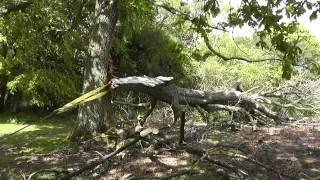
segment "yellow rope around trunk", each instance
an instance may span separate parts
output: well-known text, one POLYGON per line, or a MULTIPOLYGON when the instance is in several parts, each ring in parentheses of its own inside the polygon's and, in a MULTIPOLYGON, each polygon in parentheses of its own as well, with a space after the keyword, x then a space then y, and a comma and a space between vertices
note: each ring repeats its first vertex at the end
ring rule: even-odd
POLYGON ((104 96, 114 89, 114 88, 111 87, 112 82, 111 81, 107 84, 102 86, 91 91, 90 91, 83 95, 77 98, 61 107, 53 111, 54 114, 59 114, 67 111, 68 110, 73 108, 78 105, 83 104, 87 102, 92 101, 104 96))

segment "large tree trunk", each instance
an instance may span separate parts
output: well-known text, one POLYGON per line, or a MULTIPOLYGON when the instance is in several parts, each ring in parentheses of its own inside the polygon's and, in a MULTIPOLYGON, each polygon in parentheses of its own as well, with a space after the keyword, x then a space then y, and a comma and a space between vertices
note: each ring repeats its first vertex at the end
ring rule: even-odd
MULTIPOLYGON (((117 8, 118 0, 96 0, 95 11, 95 18, 94 25, 90 41, 89 47, 90 59, 84 63, 84 74, 83 93, 84 93, 101 86, 105 84, 111 79, 112 61, 110 53, 112 39, 117 19, 117 8)), ((106 130, 111 119, 111 113, 110 98, 101 98, 99 100, 80 107, 78 115, 78 125, 74 131, 73 138, 89 137, 95 134, 106 130)))

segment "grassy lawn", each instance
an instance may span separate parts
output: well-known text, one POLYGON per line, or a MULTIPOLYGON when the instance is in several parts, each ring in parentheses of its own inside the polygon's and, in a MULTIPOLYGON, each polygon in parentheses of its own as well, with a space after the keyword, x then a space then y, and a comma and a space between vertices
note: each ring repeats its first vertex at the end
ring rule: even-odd
POLYGON ((29 157, 35 154, 44 154, 64 149, 68 143, 68 136, 72 131, 73 126, 75 117, 72 115, 58 116, 46 121, 40 122, 42 116, 35 114, 20 114, 16 115, 8 114, 0 114, 0 169, 5 169, 7 170, 14 169, 17 164, 22 161, 23 157, 29 157), (15 134, 10 136, 6 136, 4 135, 9 134, 27 125, 32 125, 15 134), (3 135, 6 138, 2 139, 3 135))

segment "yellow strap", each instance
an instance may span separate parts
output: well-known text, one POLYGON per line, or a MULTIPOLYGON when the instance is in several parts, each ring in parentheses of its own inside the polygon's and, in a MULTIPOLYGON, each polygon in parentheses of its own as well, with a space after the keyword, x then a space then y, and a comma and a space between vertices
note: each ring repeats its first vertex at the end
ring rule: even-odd
POLYGON ((90 101, 94 100, 103 96, 110 92, 112 89, 113 88, 106 89, 111 86, 112 82, 110 81, 109 83, 93 90, 77 98, 61 107, 55 110, 55 112, 60 113, 67 111, 67 110, 72 108, 80 104, 83 104, 90 101), (100 92, 101 91, 103 92, 100 92))

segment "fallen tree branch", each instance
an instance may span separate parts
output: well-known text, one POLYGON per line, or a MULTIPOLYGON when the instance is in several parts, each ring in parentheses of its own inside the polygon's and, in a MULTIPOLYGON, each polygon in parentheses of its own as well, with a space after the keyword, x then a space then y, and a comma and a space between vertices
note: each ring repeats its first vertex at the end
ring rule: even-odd
POLYGON ((198 105, 197 104, 196 109, 200 114, 204 121, 204 122, 208 123, 209 119, 208 114, 208 112, 206 111, 198 105))
POLYGON ((248 111, 248 110, 245 109, 240 107, 234 106, 223 105, 217 104, 212 104, 214 105, 209 105, 205 107, 206 110, 210 112, 212 111, 216 111, 223 110, 231 112, 240 112, 246 114, 250 121, 251 122, 253 122, 253 118, 252 117, 248 111))
POLYGON ((248 174, 242 170, 236 168, 230 165, 223 163, 220 161, 211 159, 208 155, 207 152, 201 149, 195 148, 188 146, 182 146, 179 148, 183 149, 190 154, 194 154, 198 156, 204 158, 202 159, 206 160, 211 163, 227 169, 231 170, 240 176, 241 173, 244 176, 248 176, 248 174))
POLYGON ((152 99, 151 105, 149 109, 148 110, 148 111, 144 116, 140 122, 141 126, 142 125, 146 122, 146 120, 150 115, 153 111, 157 103, 157 100, 156 99, 152 99))
MULTIPOLYGON (((145 93, 153 97, 155 101, 152 104, 148 112, 145 116, 143 122, 151 113, 157 100, 159 100, 170 104, 174 114, 174 123, 182 114, 184 104, 193 107, 201 106, 201 108, 210 110, 210 105, 216 109, 223 109, 229 111, 239 111, 248 114, 246 111, 255 110, 279 123, 285 122, 291 119, 286 116, 273 111, 263 104, 263 102, 257 101, 265 97, 258 98, 257 95, 251 95, 248 93, 236 91, 234 89, 227 91, 210 92, 178 87, 173 84, 173 77, 164 77, 160 76, 154 78, 146 76, 131 76, 133 77, 119 78, 114 78, 107 84, 91 91, 83 95, 68 103, 62 107, 55 110, 47 116, 41 119, 42 121, 50 118, 55 115, 65 112, 80 105, 100 98, 112 91, 135 91, 145 93)), ((0 140, 19 132, 24 128, 31 126, 28 125, 13 133, 3 136, 0 140)), ((249 114, 248 118, 252 118, 249 114)))
MULTIPOLYGON (((199 106, 204 107, 208 105, 220 105, 225 106, 225 109, 231 109, 226 106, 236 106, 241 108, 233 110, 242 111, 241 107, 250 107, 249 109, 253 110, 255 109, 259 111, 263 114, 270 118, 275 120, 278 123, 283 122, 288 120, 289 118, 284 115, 274 112, 258 101, 259 99, 256 95, 252 95, 233 90, 216 92, 204 91, 190 89, 178 87, 170 83, 161 83, 158 85, 151 85, 145 82, 148 81, 152 81, 149 77, 143 76, 145 77, 138 77, 120 78, 112 80, 113 86, 115 87, 115 91, 130 90, 142 92, 148 94, 154 98, 172 105, 173 110, 175 115, 181 114, 181 105, 188 105, 194 107, 199 106), (129 81, 133 80, 133 82, 129 81)), ((153 79, 157 81, 158 77, 153 79)), ((259 98, 261 99, 264 97, 259 98)))
POLYGON ((76 176, 79 175, 84 172, 92 169, 106 161, 112 157, 138 142, 141 138, 141 136, 137 136, 132 140, 111 153, 102 157, 97 161, 94 161, 86 165, 80 169, 69 174, 68 174, 61 178, 61 180, 66 180, 76 176))
POLYGON ((63 173, 61 171, 49 169, 44 169, 37 171, 30 174, 26 180, 31 180, 33 176, 37 175, 35 174, 44 173, 50 173, 51 172, 56 174, 54 175, 58 175, 59 173, 63 173))
POLYGON ((314 107, 310 108, 300 107, 294 104, 282 104, 275 102, 273 102, 271 103, 282 108, 293 108, 297 110, 306 111, 313 111, 319 113, 316 111, 320 109, 320 107, 314 107))
MULTIPOLYGON (((283 176, 287 178, 293 179, 296 178, 287 174, 285 174, 281 172, 279 172, 275 169, 264 164, 263 163, 256 160, 248 157, 244 155, 239 153, 229 152, 225 153, 227 152, 221 152, 223 153, 218 153, 216 154, 224 155, 229 157, 240 158, 252 163, 261 167, 267 170, 275 173, 278 174, 279 177, 283 176)), ((215 151, 216 153, 216 150, 215 151)))
POLYGON ((125 102, 114 100, 113 99, 111 103, 114 104, 126 105, 136 107, 145 107, 150 105, 150 103, 139 103, 137 104, 133 103, 125 102))

